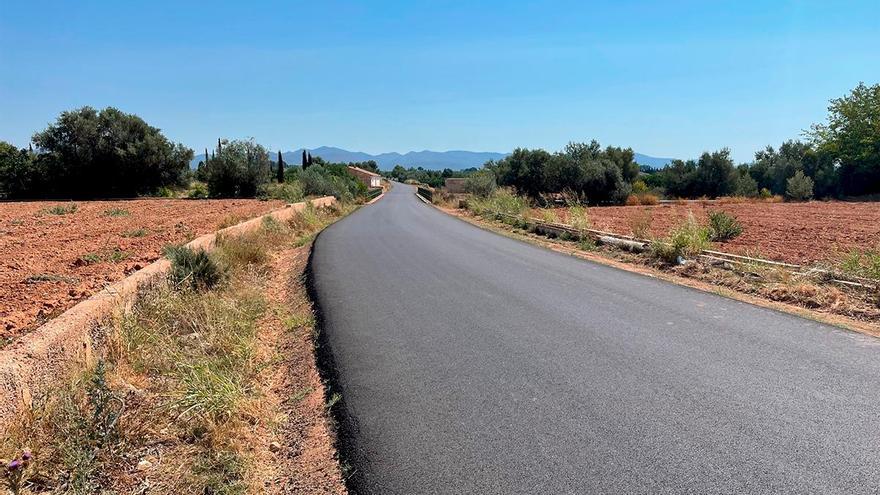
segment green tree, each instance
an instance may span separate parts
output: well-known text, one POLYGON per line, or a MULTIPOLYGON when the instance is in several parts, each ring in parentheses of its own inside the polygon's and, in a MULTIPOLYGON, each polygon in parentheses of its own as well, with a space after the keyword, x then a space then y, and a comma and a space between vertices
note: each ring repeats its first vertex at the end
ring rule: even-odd
POLYGON ((545 191, 544 170, 551 159, 551 154, 542 149, 531 150, 523 148, 517 148, 508 156, 489 166, 494 171, 500 185, 514 187, 519 193, 535 198, 545 191))
POLYGON ((749 174, 749 167, 746 163, 737 167, 736 176, 734 183, 733 195, 740 197, 754 197, 758 196, 759 190, 757 181, 749 174))
POLYGON ((880 84, 869 86, 861 83, 846 96, 831 100, 828 110, 829 114, 826 123, 814 125, 808 133, 819 150, 829 153, 839 164, 838 172, 842 193, 846 195, 874 194, 880 192, 880 84))
POLYGON ((269 173, 270 167, 267 149, 251 139, 247 140, 222 141, 218 146, 218 153, 206 166, 206 180, 210 196, 223 198, 228 197, 255 197, 264 185, 269 182, 269 173))
POLYGON ((798 201, 805 201, 811 199, 813 196, 813 191, 814 183, 812 179, 808 177, 799 169, 792 177, 787 180, 786 197, 798 201))
POLYGON ((725 148, 712 153, 706 152, 702 154, 697 163, 695 181, 695 195, 700 196, 707 196, 713 198, 728 195, 733 192, 736 175, 733 162, 731 158, 729 149, 725 148))
POLYGON ((34 163, 32 154, 27 150, 17 148, 13 145, 4 141, 0 141, 0 198, 18 198, 26 196, 42 178, 34 163))
POLYGON ((149 125, 138 116, 125 113, 111 107, 98 111, 89 106, 62 113, 53 125, 33 136, 38 153, 34 160, 43 177, 24 195, 32 197, 127 197, 155 193, 159 188, 184 184, 189 175, 189 164, 194 152, 180 144, 173 144, 156 128, 149 125))

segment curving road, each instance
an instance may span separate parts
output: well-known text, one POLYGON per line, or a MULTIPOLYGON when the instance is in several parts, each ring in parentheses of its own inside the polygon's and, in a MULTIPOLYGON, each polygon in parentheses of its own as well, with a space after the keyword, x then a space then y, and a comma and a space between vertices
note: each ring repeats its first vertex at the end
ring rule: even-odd
POLYGON ((386 197, 326 229, 317 239, 312 262, 314 290, 323 311, 325 343, 335 359, 337 381, 344 395, 343 454, 354 469, 350 484, 356 493, 394 494, 623 493, 876 493, 880 485, 880 341, 791 316, 559 254, 479 229, 418 202, 411 187, 397 184, 386 197))

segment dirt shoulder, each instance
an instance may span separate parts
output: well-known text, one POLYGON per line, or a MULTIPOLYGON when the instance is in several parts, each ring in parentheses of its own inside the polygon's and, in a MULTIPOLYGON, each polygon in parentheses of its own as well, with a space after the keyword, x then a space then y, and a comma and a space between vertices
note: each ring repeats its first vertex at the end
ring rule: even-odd
POLYGON ((576 242, 552 239, 496 221, 489 221, 474 215, 465 210, 434 205, 439 209, 481 228, 541 246, 555 251, 649 276, 756 305, 769 308, 880 338, 880 307, 872 294, 854 293, 834 287, 818 287, 793 281, 781 281, 770 284, 755 284, 751 278, 733 275, 727 271, 697 264, 692 264, 686 267, 659 267, 648 262, 644 256, 609 247, 590 246, 588 251, 576 242))
POLYGON ((284 426, 275 436, 270 430, 266 432, 266 445, 278 444, 269 449, 279 468, 271 485, 266 487, 265 493, 340 494, 346 493, 336 453, 332 429, 325 401, 325 389, 318 373, 314 351, 315 345, 315 320, 305 286, 305 272, 311 245, 278 253, 272 262, 276 275, 270 280, 267 288, 272 309, 261 325, 260 344, 263 352, 274 353, 282 360, 267 377, 266 400, 276 405, 277 409, 285 417, 284 426))

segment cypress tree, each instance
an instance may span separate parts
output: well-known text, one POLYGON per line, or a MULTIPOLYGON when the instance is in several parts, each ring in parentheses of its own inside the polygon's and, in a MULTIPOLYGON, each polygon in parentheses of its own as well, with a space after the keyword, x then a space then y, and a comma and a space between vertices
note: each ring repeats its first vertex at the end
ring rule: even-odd
POLYGON ((277 177, 278 183, 284 183, 284 164, 282 154, 280 150, 278 152, 278 162, 277 177))
POLYGON ((302 154, 302 169, 305 170, 308 166, 307 153, 305 149, 303 149, 302 154))
POLYGON ((204 160, 206 164, 208 162, 209 156, 207 148, 205 148, 205 158, 204 160))
POLYGON ((312 157, 309 151, 308 156, 308 164, 310 167, 313 163, 312 157))
POLYGON ((217 155, 221 154, 222 150, 222 147, 221 140, 222 139, 218 138, 217 155))

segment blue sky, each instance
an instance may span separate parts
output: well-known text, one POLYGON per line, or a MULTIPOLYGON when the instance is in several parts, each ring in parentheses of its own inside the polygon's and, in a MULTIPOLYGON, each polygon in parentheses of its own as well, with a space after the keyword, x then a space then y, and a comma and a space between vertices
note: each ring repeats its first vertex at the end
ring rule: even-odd
POLYGON ((82 106, 112 106, 140 115, 174 139, 199 150, 222 137, 253 137, 273 150, 328 145, 369 152, 461 149, 504 152, 518 146, 558 149, 569 141, 595 139, 655 156, 690 158, 705 150, 729 147, 738 161, 748 161, 759 148, 799 136, 811 123, 823 120, 829 99, 843 95, 859 82, 880 83, 880 2, 799 2, 742 0, 735 2, 518 2, 514 1, 286 2, 55 2, 4 0, 0 16, 0 138, 23 146, 62 111, 82 106))

